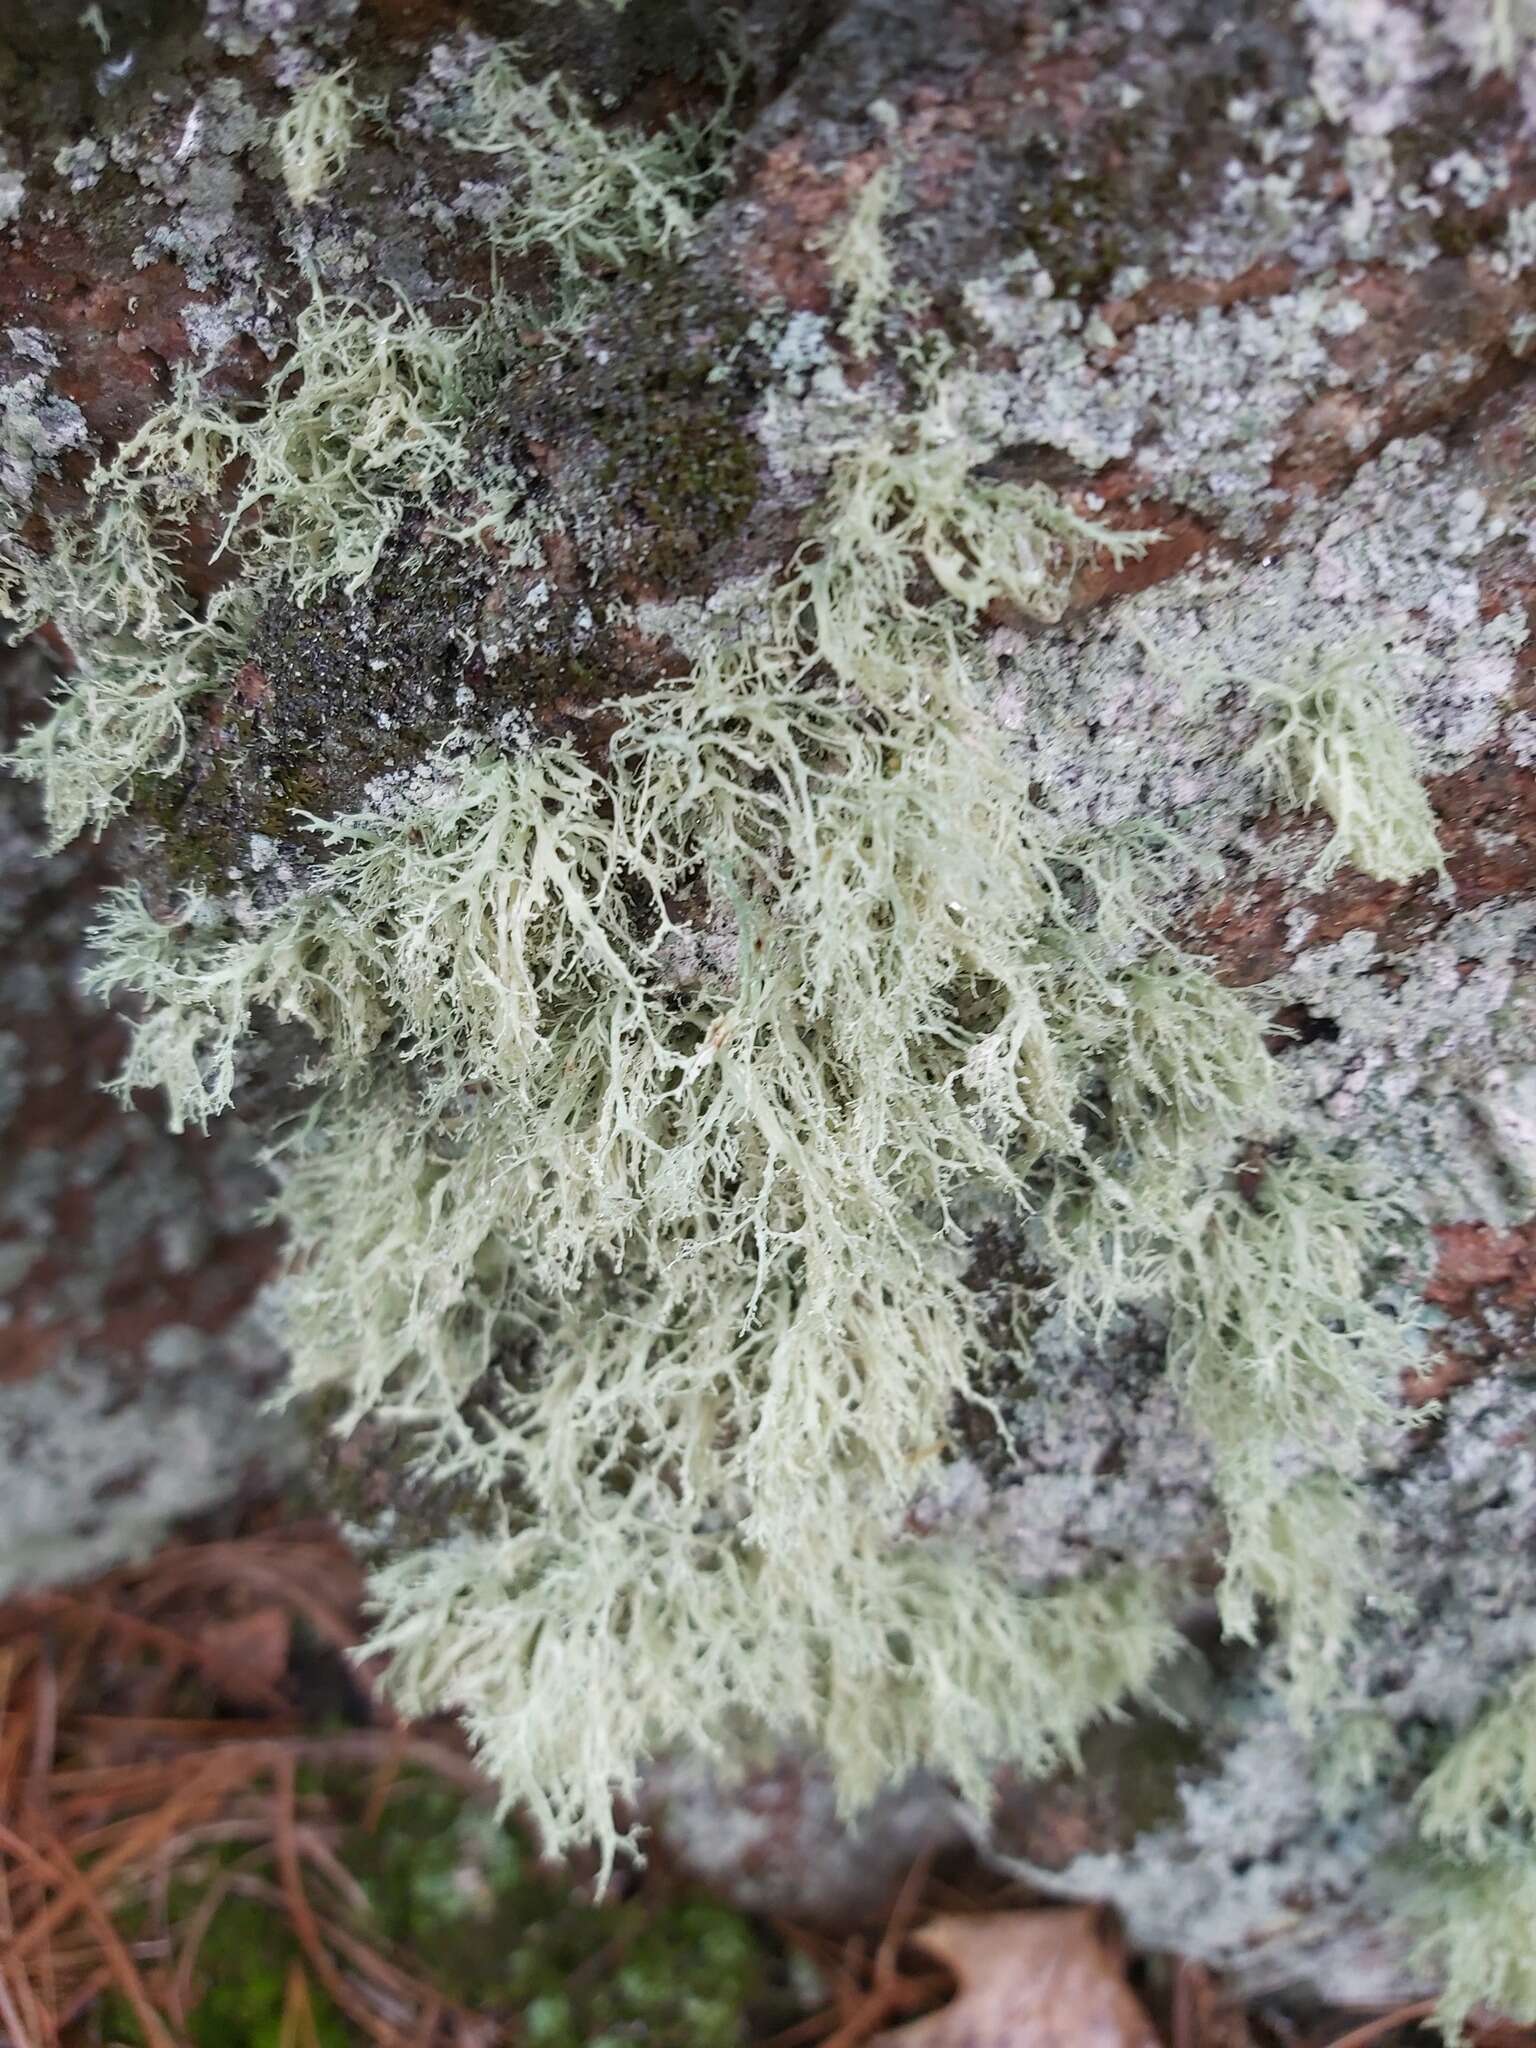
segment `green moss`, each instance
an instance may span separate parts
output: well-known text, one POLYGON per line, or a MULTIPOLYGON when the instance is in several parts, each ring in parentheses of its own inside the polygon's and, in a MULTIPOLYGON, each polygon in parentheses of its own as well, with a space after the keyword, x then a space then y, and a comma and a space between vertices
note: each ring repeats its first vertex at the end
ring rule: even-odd
POLYGON ((630 432, 611 419, 604 424, 608 453, 598 476, 614 493, 617 506, 638 519, 651 534, 641 573, 667 591, 684 589, 705 554, 734 537, 748 516, 760 490, 761 449, 753 437, 732 419, 709 386, 712 366, 695 359, 659 369, 644 395, 646 408, 630 432))
MULTIPOLYGON (((231 1898, 216 1913, 200 1958, 200 1972, 205 1988, 190 2019, 189 2031, 196 2048, 278 2048, 284 2037, 283 2020, 289 1972, 302 1958, 295 1938, 271 1911, 249 1900, 231 1898)), ((347 2048, 350 2032, 323 1987, 309 1979, 309 1998, 320 2048, 347 2048)))
POLYGON ((577 452, 579 462, 562 477, 562 495, 577 528, 603 537, 587 550, 599 558, 622 536, 621 573, 652 591, 673 595, 709 587, 709 567, 745 527, 762 489, 763 452, 746 421, 761 392, 766 369, 746 313, 735 299, 676 268, 658 265, 626 287, 592 322, 580 347, 556 366, 532 367, 512 378, 508 410, 542 441, 577 452))
POLYGON ((344 1860, 361 1879, 384 1937, 425 1961, 444 1990, 475 2009, 516 2014, 530 2039, 551 2048, 589 2048, 603 2040, 656 2044, 654 2048, 736 2048, 748 2039, 751 2022, 773 2009, 772 1952, 752 1923, 727 1908, 686 1892, 598 1905, 587 1903, 566 1877, 539 1864, 520 1831, 433 1784, 407 1779, 390 1800, 381 1826, 370 1835, 357 1828, 343 1842, 344 1860))
MULTIPOLYGON (((193 2048, 279 2048, 291 2035, 285 2022, 293 1973, 302 1970, 318 2048, 352 2048, 356 2038, 326 1992, 306 1966, 303 1951, 283 1918, 269 1907, 241 1896, 227 1896, 213 1915, 200 1948, 187 2034, 193 2048)), ((146 2038, 133 2010, 117 1991, 110 1991, 93 2010, 88 2026, 103 2040, 147 2048, 146 2038)), ((177 1884, 170 1895, 174 1924, 182 1924, 200 1903, 197 1890, 177 1884)))
MULTIPOLYGON (((0 90, 8 132, 38 146, 28 148, 28 156, 39 165, 51 152, 42 146, 46 137, 58 142, 96 131, 101 120, 103 44, 89 6, 60 5, 7 8, 0 20, 0 90)), ((122 119, 151 102, 151 94, 191 60, 205 66, 204 11, 199 0, 100 0, 100 15, 113 53, 134 52, 133 77, 116 88, 115 109, 122 119)))
MULTIPOLYGON (((333 1770, 308 1783, 339 1823, 335 1849, 367 1905, 355 1931, 458 2004, 552 2048, 594 2048, 599 2041, 645 2048, 736 2048, 798 2015, 776 1948, 752 1921, 690 1890, 655 1887, 627 1900, 596 1904, 568 1872, 538 1862, 524 1831, 434 1778, 404 1771, 374 1824, 361 1824, 365 1788, 355 1775, 333 1770)), ((302 1973, 320 2048, 349 2048, 358 2036, 318 1982, 283 1914, 267 1903, 228 1895, 213 1915, 200 1949, 187 2032, 193 2048, 280 2048, 295 1973, 302 1973)), ((89 2028, 98 2038, 144 2048, 143 2031, 127 2002, 113 1991, 93 2010, 89 2028)), ((206 1887, 177 1880, 169 1898, 173 1924, 185 1924, 206 1887)), ((208 1870, 208 1882, 236 1859, 231 1853, 208 1870)), ((130 1911, 121 1925, 131 1933, 143 1914, 130 1911)))
POLYGON ((1039 150, 1040 184, 1023 202, 1023 240, 1052 281, 1057 294, 1076 296, 1091 304, 1104 297, 1117 270, 1127 261, 1133 238, 1127 219, 1127 170, 1093 165, 1065 173, 1048 150, 1039 150))

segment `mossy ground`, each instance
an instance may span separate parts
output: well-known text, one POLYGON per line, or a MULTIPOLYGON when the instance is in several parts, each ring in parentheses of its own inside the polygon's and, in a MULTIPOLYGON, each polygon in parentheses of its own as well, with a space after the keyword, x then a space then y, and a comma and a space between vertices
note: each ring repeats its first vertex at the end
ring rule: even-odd
POLYGON ((358 1630, 356 1566, 341 1545, 313 1523, 290 1522, 229 1537, 173 1545, 149 1562, 37 1604, 0 1608, 0 1895, 9 1899, 0 1977, 32 2014, 74 2012, 69 2025, 25 2035, 95 2048, 397 2048, 400 2041, 527 2042, 546 2048, 743 2048, 805 2018, 805 1998, 781 1939, 765 1925, 656 1868, 630 1873, 595 1902, 588 1858, 561 1866, 540 1861, 517 1819, 500 1820, 457 1746, 426 1727, 391 1729, 345 1653, 358 1630), (49 1912, 47 1887, 35 1888, 50 1853, 101 1884, 125 1965, 102 1971, 103 1944, 65 1916, 39 1945, 35 1920, 49 1912), (102 1840, 142 1842, 110 1878, 97 1865, 102 1840), (47 1767, 20 1787, 9 1767, 17 1739, 47 1767), (224 1774, 205 1802, 186 1804, 189 1785, 224 1774))
MULTIPOLYGON (((735 2048, 797 2013, 784 1988, 782 1958, 765 1929, 716 1900, 657 1882, 633 1896, 595 1905, 569 1875, 540 1864, 523 1833, 462 1794, 415 1773, 402 1776, 373 1825, 363 1815, 368 1787, 356 1775, 331 1774, 310 1780, 309 1796, 348 1816, 337 1851, 367 1901, 367 1938, 384 1951, 402 1955, 447 1998, 494 2023, 513 2023, 536 2048, 620 2048, 620 2044, 652 2044, 652 2048, 735 2048)), ((315 1979, 302 1947, 283 1914, 252 1898, 230 1895, 213 1915, 200 1951, 196 1997, 186 2016, 191 2048, 283 2048, 297 2039, 309 2048, 345 2048, 365 2037, 315 1979)), ((128 2002, 114 1992, 95 2009, 88 2039, 149 2046, 128 2002)), ((209 1890, 207 1876, 196 1886, 177 1885, 169 1903, 173 1921, 193 1915, 209 1890)), ((239 1867, 239 1851, 223 1859, 226 1872, 239 1867)))
POLYGON ((728 2048, 746 2038, 749 2016, 772 1998, 769 1982, 774 1960, 760 1928, 716 1901, 686 1891, 592 1905, 539 1865, 523 1835, 435 1785, 417 1782, 390 1803, 386 1824, 373 1833, 354 1830, 346 1851, 389 1938, 430 1959, 456 1997, 477 2007, 517 2012, 530 2040, 554 2048, 636 2041, 728 2048))

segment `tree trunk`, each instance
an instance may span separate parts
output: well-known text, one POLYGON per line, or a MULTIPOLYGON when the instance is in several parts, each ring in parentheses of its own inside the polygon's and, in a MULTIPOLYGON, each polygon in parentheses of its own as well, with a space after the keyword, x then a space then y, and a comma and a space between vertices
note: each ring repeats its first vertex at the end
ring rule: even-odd
MULTIPOLYGON (((1441 1404, 1404 1433, 1376 1427, 1348 1481, 1365 1510, 1367 1581, 1322 1702, 1301 1710, 1277 1614, 1223 1636, 1216 1595, 1232 1512, 1201 1417, 1174 1384, 1168 1305, 1155 1286, 1100 1325, 1069 1322, 1019 1216, 973 1230, 968 1280, 996 1349, 973 1401, 908 1523, 1002 1552, 1021 1586, 1049 1591, 1128 1566, 1166 1576, 1184 1646, 1129 1717, 1093 1726, 1081 1770, 1002 1780, 991 1844, 1065 1894, 1114 1900, 1137 1942, 1201 1956, 1255 1989, 1302 1982, 1336 1999, 1385 1999, 1418 1984, 1395 1861, 1429 1858, 1414 1789, 1536 1656, 1536 979, 1536 683, 1529 630, 1536 326, 1536 62, 1518 13, 1465 0, 1155 0, 1133 7, 915 0, 547 7, 508 0, 119 0, 88 11, 28 0, 0 31, 0 452, 23 570, 101 508, 87 480, 187 383, 242 420, 296 376, 295 320, 317 297, 458 332, 489 302, 516 344, 459 433, 463 463, 416 486, 386 449, 387 530, 349 583, 284 555, 236 649, 183 704, 187 735, 85 806, 110 840, 31 867, 22 826, 7 836, 20 1058, 6 1201, 16 1240, 0 1410, 16 1470, 0 1523, 0 1578, 77 1569, 227 1489, 269 1441, 254 1409, 271 1367, 242 1319, 265 1258, 247 1128, 225 1116, 206 1140, 164 1135, 153 1109, 95 1106, 117 1028, 73 990, 82 905, 112 872, 138 878, 163 916, 192 889, 254 926, 323 871, 327 822, 401 789, 452 733, 509 750, 554 746, 603 775, 628 701, 676 681, 748 579, 782 580, 849 462, 916 433, 936 465, 963 442, 989 505, 1064 507, 1100 535, 1070 554, 1057 604, 980 587, 974 539, 949 562, 993 750, 1021 766, 1053 830, 1137 869, 1151 921, 1263 1020, 1298 1144, 1360 1173, 1391 1202, 1366 1261, 1373 1312, 1406 1324, 1401 1401, 1441 1404), (530 149, 574 150, 518 100, 500 132, 474 95, 495 39, 510 38, 521 80, 566 79, 573 107, 616 147, 686 130, 670 226, 598 150, 619 214, 557 229, 530 149), (342 64, 355 102, 335 164, 299 163, 273 123, 342 64), (77 1541, 12 1528, 8 1505, 46 1486, 77 1541), (162 1448, 168 1398, 214 1452, 162 1448)), ((679 1852, 726 1882, 745 1828, 755 1896, 789 1900, 830 1802, 814 1763, 782 1765, 728 1802, 684 1759, 652 1779, 652 1814, 679 1852)), ((406 1477, 407 1445, 376 1415, 314 1460, 341 1512, 397 1556, 466 1526, 465 1494, 406 1477)), ((247 574, 220 532, 258 458, 246 443, 179 532, 178 572, 199 604, 247 574)), ((953 1830, 949 1795, 920 1780, 837 1853, 877 1891, 923 1829, 953 1830)), ((240 1111, 263 1132, 299 1102, 308 1040, 269 1016, 241 1065, 240 1111)), ((25 611, 66 687, 91 690, 90 650, 25 611)), ((1259 1131, 1227 1182, 1259 1202, 1276 1154, 1259 1131)), ((916 549, 912 603, 943 613, 946 561, 916 549)), ((1460 1876, 1486 1869, 1467 1835, 1448 1849, 1460 1876)), ((270 477, 241 531, 274 515, 270 477)))

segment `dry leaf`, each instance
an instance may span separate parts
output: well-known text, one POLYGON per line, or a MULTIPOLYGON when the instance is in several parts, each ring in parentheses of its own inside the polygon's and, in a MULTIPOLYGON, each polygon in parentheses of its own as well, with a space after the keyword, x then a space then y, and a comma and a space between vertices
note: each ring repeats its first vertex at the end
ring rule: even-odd
POLYGON ((206 1655, 221 1693, 234 1704, 244 1706, 271 1705, 271 1695, 284 1678, 290 1655, 291 1617, 278 1606, 260 1607, 238 1620, 208 1624, 200 1632, 198 1642, 206 1655))
POLYGON ((1198 2044, 1198 2048, 1257 2048, 1244 2010, 1206 1967, 1186 1958, 1178 1964, 1174 1990, 1175 2048, 1181 2048, 1181 2044, 1198 2044))
POLYGON ((876 2036, 869 2048, 1158 2048, 1157 2037, 1141 2005, 1125 1982, 1119 1953, 1103 1936, 1095 1908, 1014 1911, 973 1916, 939 1915, 914 1932, 910 1940, 953 1972, 960 1988, 951 2003, 935 2013, 876 2036))

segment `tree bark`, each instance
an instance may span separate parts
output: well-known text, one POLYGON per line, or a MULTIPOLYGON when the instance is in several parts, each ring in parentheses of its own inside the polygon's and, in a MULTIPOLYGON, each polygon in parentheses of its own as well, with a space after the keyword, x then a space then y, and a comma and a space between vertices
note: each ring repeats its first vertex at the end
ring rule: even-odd
MULTIPOLYGON (((1536 59, 1482 72, 1484 17, 1458 0, 1157 0, 1135 7, 908 0, 747 5, 729 35, 713 8, 636 0, 624 11, 420 0, 188 0, 78 12, 29 0, 1 31, 0 460, 24 545, 80 511, 89 468, 138 429, 188 366, 219 399, 248 400, 281 366, 306 281, 462 321, 461 295, 550 288, 539 257, 491 259, 480 226, 495 172, 451 144, 457 98, 485 37, 516 36, 530 76, 558 66, 608 121, 648 125, 721 107, 721 51, 741 61, 724 185, 680 255, 607 280, 568 351, 511 371, 474 431, 477 459, 533 473, 552 535, 531 565, 448 539, 419 573, 412 522, 360 590, 266 605, 243 668, 197 717, 185 766, 94 852, 32 870, 8 840, 6 889, 38 889, 71 931, 109 864, 166 896, 187 883, 239 890, 306 849, 298 811, 337 816, 460 724, 506 720, 601 755, 614 698, 681 671, 679 610, 788 561, 833 449, 902 411, 916 342, 963 356, 996 431, 993 477, 1051 488, 1110 525, 1159 535, 1139 558, 1086 564, 1059 623, 988 614, 998 716, 1059 808, 1093 832, 1166 825, 1189 858, 1175 921, 1220 977, 1267 1005, 1277 1054, 1313 1117, 1391 1181, 1432 1338, 1412 1395, 1444 1404, 1369 1473, 1379 1575, 1339 1715, 1456 1733, 1536 1651, 1536 951, 1536 684, 1530 496, 1536 428, 1536 59), (1329 828, 1315 810, 1277 809, 1254 775, 1252 680, 1295 649, 1385 647, 1447 858, 1406 882, 1319 862, 1329 828), (297 215, 277 184, 268 128, 298 80, 347 60, 373 113, 332 192, 297 215), (893 297, 867 356, 849 347, 836 233, 878 176, 893 297)), ((1264 1685, 1266 1649, 1221 1642, 1197 1599, 1168 1705, 1093 1736, 1082 1775, 1004 1790, 992 1844, 1067 1894, 1114 1899, 1138 1942, 1200 1955, 1254 1988, 1299 1983, 1362 2002, 1414 1986, 1380 1874, 1413 1833, 1401 1777, 1330 1788, 1321 1751, 1264 1685)), ((248 1223, 249 1143, 230 1125, 206 1145, 151 1135, 149 1112, 99 1112, 62 1135, 45 1111, 51 1089, 84 1101, 109 1023, 76 1024, 64 949, 48 953, 45 1032, 86 1032, 24 1100, 17 1200, 38 1173, 136 1221, 101 1276, 74 1225, 14 1284, 1 1397, 51 1410, 13 1454, 24 1483, 49 1476, 91 1538, 51 1561, 72 1568, 231 1483, 252 1435, 192 1490, 163 1479, 151 1421, 128 1423, 72 1383, 73 1326, 38 1322, 38 1273, 91 1296, 141 1417, 159 1415, 176 1330, 191 1404, 267 1385, 237 1321, 267 1243, 248 1223), (147 1287, 136 1246, 146 1199, 173 1225, 216 1204, 181 1293, 147 1287), (113 1294, 126 1262, 149 1298, 113 1294)), ((978 1430, 968 1481, 935 1515, 1003 1524, 1023 1574, 1046 1584, 1110 1559, 1199 1570, 1221 1544, 1207 1461, 1168 1396, 1155 1315, 1092 1347, 1048 1331, 1012 1459, 978 1430)), ((742 1797, 759 1897, 765 1858, 807 1863, 824 1798, 809 1763, 742 1797)), ((676 1766, 655 1797, 678 1850, 723 1880, 721 1804, 676 1766)), ((401 1507, 387 1435, 367 1424, 328 1477, 346 1514, 401 1507)), ((919 1807, 942 1835, 954 1812, 935 1790, 908 1792, 894 1828, 905 1853, 919 1807)), ((187 533, 186 574, 206 591, 227 575, 207 532, 187 533)), ((22 1539, 0 1535, 0 1575, 40 1570, 22 1539)), ((406 1504, 427 1535, 448 1511, 428 1498, 406 1504)), ((894 1859, 873 1845, 866 1874, 877 1891, 894 1859)))

